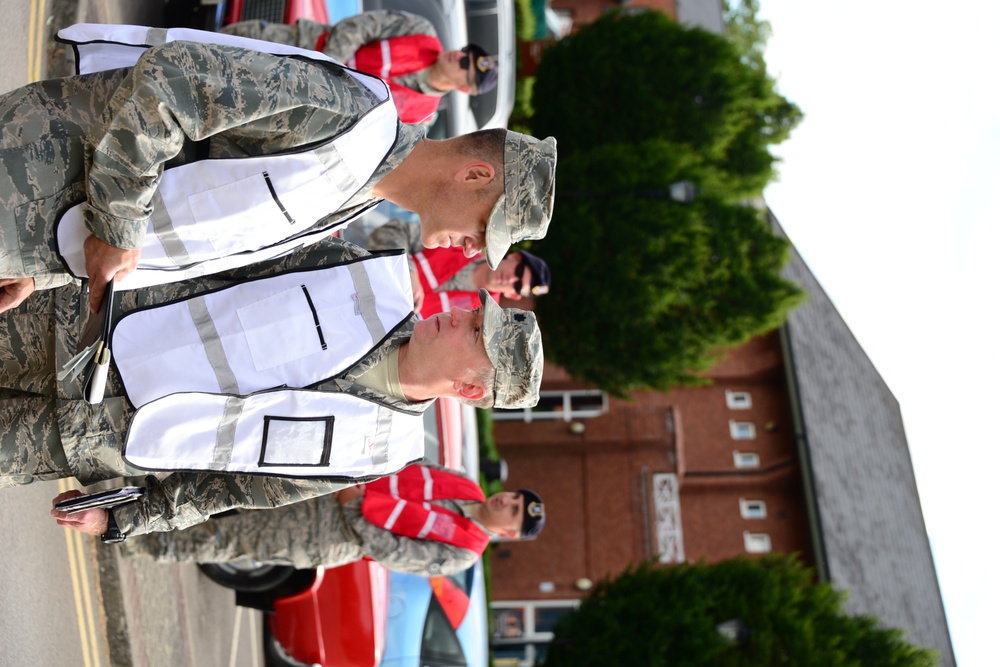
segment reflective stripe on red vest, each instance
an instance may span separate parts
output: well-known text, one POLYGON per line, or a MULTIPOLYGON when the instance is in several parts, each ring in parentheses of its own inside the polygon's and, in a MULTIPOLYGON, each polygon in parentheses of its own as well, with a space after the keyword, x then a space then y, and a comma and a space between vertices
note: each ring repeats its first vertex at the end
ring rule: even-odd
POLYGON ((404 468, 400 473, 368 483, 365 487, 365 495, 362 504, 362 515, 372 524, 408 538, 433 540, 473 551, 481 554, 489 542, 489 536, 470 519, 430 502, 434 500, 462 500, 484 502, 486 498, 478 484, 458 474, 418 465, 404 468))
MULTIPOLYGON (((349 61, 348 65, 362 72, 379 77, 387 83, 393 98, 400 120, 407 123, 423 123, 436 113, 441 97, 426 95, 415 90, 394 83, 391 78, 419 71, 433 65, 443 50, 441 43, 437 38, 426 35, 409 35, 370 42, 361 47, 349 61)), ((324 34, 317 43, 317 49, 321 41, 324 45, 327 38, 324 34)))

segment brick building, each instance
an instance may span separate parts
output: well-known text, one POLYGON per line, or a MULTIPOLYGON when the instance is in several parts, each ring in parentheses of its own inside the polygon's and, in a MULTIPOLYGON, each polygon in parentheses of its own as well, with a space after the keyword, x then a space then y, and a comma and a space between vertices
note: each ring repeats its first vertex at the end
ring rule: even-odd
POLYGON ((849 612, 874 614, 889 626, 906 629, 910 641, 939 650, 944 667, 955 663, 898 403, 800 257, 794 253, 784 272, 809 292, 810 301, 792 313, 786 325, 731 352, 708 374, 713 384, 662 393, 637 392, 631 401, 618 401, 572 380, 558 367, 545 368, 542 402, 532 410, 495 413, 495 437, 510 470, 508 488, 533 487, 545 498, 548 516, 546 531, 534 542, 497 544, 491 558, 494 619, 493 647, 500 664, 530 665, 551 635, 551 624, 583 597, 592 581, 620 572, 630 563, 654 557, 662 562, 713 561, 744 554, 800 552, 821 578, 849 591, 849 612))

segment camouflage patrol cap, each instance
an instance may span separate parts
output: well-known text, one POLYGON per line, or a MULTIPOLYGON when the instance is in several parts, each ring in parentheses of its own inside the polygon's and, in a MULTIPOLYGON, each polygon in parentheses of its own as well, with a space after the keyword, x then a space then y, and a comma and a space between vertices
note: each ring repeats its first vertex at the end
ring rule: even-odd
POLYGON ((504 143, 504 190, 490 213, 486 229, 486 242, 485 253, 490 268, 496 269, 511 245, 524 239, 539 239, 545 236, 553 210, 556 158, 556 140, 552 137, 542 140, 508 130, 504 143))
POLYGON ((496 371, 494 390, 494 408, 518 408, 535 406, 538 402, 543 366, 543 353, 541 336, 534 313, 513 308, 501 309, 485 289, 479 289, 479 297, 483 305, 483 336, 486 352, 496 371))

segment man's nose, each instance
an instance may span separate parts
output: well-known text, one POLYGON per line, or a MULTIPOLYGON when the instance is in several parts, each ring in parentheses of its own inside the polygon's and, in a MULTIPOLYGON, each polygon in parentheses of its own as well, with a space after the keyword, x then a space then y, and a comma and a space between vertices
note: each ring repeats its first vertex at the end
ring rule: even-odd
POLYGON ((478 241, 467 236, 463 241, 463 251, 465 257, 470 258, 479 253, 483 247, 478 241))

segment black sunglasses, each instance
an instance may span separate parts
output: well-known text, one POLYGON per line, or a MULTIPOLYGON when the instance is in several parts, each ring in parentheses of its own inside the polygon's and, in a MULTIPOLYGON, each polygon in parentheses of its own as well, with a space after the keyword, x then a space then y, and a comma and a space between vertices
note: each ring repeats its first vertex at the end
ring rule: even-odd
POLYGON ((459 60, 459 64, 462 69, 466 71, 467 75, 467 83, 470 89, 470 92, 474 93, 477 89, 476 73, 469 72, 469 66, 471 61, 471 57, 469 53, 469 47, 467 46, 461 49, 461 53, 466 54, 459 60))

